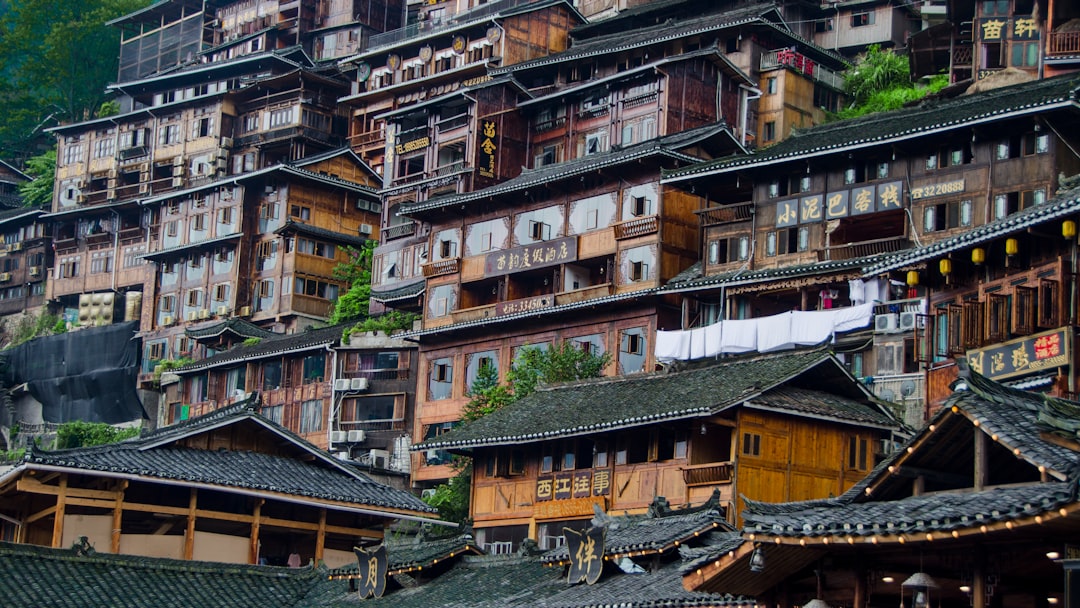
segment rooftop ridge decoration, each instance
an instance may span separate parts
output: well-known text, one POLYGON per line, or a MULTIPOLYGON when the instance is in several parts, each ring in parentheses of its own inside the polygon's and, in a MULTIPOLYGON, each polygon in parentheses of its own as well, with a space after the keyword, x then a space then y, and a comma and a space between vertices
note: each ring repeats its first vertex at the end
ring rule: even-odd
POLYGON ((326 344, 335 344, 340 341, 344 329, 353 323, 346 323, 290 334, 272 334, 268 336, 256 336, 263 338, 258 344, 250 345, 239 344, 228 350, 175 369, 171 372, 181 375, 186 373, 210 368, 240 360, 256 358, 312 348, 326 344))

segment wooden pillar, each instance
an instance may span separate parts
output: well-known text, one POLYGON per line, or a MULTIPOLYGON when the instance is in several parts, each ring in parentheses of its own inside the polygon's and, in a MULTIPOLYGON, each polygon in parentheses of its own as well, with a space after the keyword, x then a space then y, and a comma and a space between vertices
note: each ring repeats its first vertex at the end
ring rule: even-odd
POLYGON ((317 563, 323 559, 325 544, 326 529, 327 509, 322 507, 319 512, 319 518, 315 551, 315 559, 317 563))
POLYGON ((973 608, 984 608, 986 605, 986 590, 985 571, 983 566, 985 553, 977 548, 974 562, 972 588, 972 604, 973 608))
POLYGON ((925 480, 924 476, 920 475, 913 480, 912 493, 913 496, 921 496, 924 492, 925 480))
POLYGON ((973 482, 975 491, 979 491, 985 488, 988 477, 988 457, 985 432, 978 428, 974 428, 974 478, 973 482))
POLYGON ((868 592, 868 588, 867 574, 865 568, 858 564, 854 569, 855 584, 854 589, 853 608, 864 608, 867 604, 868 592))
POLYGON ((56 509, 54 513, 54 526, 51 544, 52 548, 60 548, 62 544, 68 480, 67 474, 62 474, 60 478, 58 495, 57 496, 56 509))
POLYGON ((185 536, 184 559, 189 560, 193 559, 197 502, 197 489, 191 488, 189 498, 189 506, 187 518, 187 527, 185 536))
POLYGON ((265 501, 265 498, 256 500, 253 512, 253 518, 251 526, 249 552, 248 562, 252 564, 257 564, 259 557, 259 538, 261 522, 261 508, 265 501))
POLYGON ((122 515, 123 511, 124 495, 129 483, 127 480, 122 480, 117 487, 117 491, 116 502, 113 511, 113 515, 111 537, 111 551, 114 555, 120 553, 120 545, 122 530, 122 515))

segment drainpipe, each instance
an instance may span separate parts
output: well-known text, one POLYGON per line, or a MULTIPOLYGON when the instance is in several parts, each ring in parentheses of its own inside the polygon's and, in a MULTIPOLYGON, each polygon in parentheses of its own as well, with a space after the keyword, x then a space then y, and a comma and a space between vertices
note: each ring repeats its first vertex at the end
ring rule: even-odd
POLYGON ((754 87, 740 84, 741 96, 742 97, 739 110, 739 116, 740 142, 744 147, 747 145, 747 135, 746 131, 748 119, 748 106, 750 101, 758 99, 762 96, 762 91, 754 87))
MULTIPOLYGON (((117 277, 116 277, 118 270, 117 256, 119 245, 119 232, 121 223, 119 214, 114 208, 111 211, 114 217, 115 225, 114 223, 113 254, 113 260, 111 276, 111 290, 115 293, 117 289, 117 277)), ((122 262, 122 258, 118 261, 122 262)))
POLYGON ((331 391, 331 407, 329 412, 327 428, 327 451, 331 450, 330 434, 334 429, 335 423, 340 405, 340 398, 336 391, 333 390, 336 382, 338 372, 337 361, 337 351, 330 344, 326 344, 325 349, 331 356, 331 372, 329 375, 329 379, 331 391))

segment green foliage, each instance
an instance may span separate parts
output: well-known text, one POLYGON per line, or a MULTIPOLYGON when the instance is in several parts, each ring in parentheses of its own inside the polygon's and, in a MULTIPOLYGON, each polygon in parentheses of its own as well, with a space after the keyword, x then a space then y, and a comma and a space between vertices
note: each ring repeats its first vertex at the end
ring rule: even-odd
POLYGON ((835 118, 845 119, 852 118, 871 113, 898 109, 909 103, 917 101, 930 93, 935 93, 948 84, 948 79, 946 75, 935 76, 927 86, 921 86, 911 83, 908 59, 895 53, 890 49, 883 50, 877 45, 872 45, 861 56, 854 67, 845 72, 845 90, 852 104, 838 113, 835 118))
POLYGON ((359 322, 354 326, 346 330, 345 339, 352 333, 363 332, 374 332, 381 331, 388 334, 398 331, 411 329, 415 321, 419 318, 417 314, 398 310, 391 310, 384 314, 376 317, 369 317, 359 322))
POLYGON ((260 337, 250 337, 245 339, 241 344, 245 347, 251 347, 256 346, 260 344, 262 340, 260 337))
POLYGON ((169 371, 191 364, 194 360, 187 357, 182 357, 178 359, 166 359, 162 360, 156 364, 153 373, 153 384, 156 386, 160 384, 160 380, 163 373, 169 371))
POLYGON ((577 347, 569 341, 564 341, 546 349, 535 347, 525 347, 520 351, 512 369, 507 373, 507 379, 513 388, 515 399, 519 399, 535 391, 539 384, 553 384, 601 376, 605 367, 611 363, 611 353, 596 354, 577 347))
POLYGON ((19 185, 19 191, 23 198, 24 205, 30 207, 49 206, 52 201, 57 154, 55 147, 37 156, 32 157, 26 162, 25 172, 34 179, 19 185))
POLYGON ((118 442, 130 438, 139 436, 140 427, 118 428, 108 424, 77 421, 61 424, 57 432, 56 449, 65 449, 103 445, 118 442))
POLYGON ((12 449, 14 450, 0 451, 0 463, 11 463, 21 461, 25 454, 26 449, 12 449))
POLYGON ((444 520, 464 525, 468 524, 469 507, 470 501, 472 468, 470 459, 455 457, 451 465, 455 470, 455 475, 446 482, 436 487, 434 494, 423 499, 427 504, 438 509, 440 518, 444 520))
POLYGON ((118 28, 106 26, 106 22, 150 4, 148 0, 21 0, 5 4, 7 11, 0 23, 0 55, 6 59, 0 63, 0 107, 5 119, 0 122, 0 153, 9 158, 28 154, 41 144, 52 140, 41 129, 58 121, 71 122, 93 118, 108 96, 106 85, 115 79, 120 32, 118 28))
POLYGON ((10 319, 4 322, 3 338, 6 343, 5 348, 15 347, 34 338, 66 332, 66 325, 61 317, 45 313, 35 314, 25 314, 13 320, 10 319))
POLYGON ((371 272, 373 253, 378 241, 368 240, 358 249, 351 247, 346 248, 348 255, 348 261, 340 263, 333 269, 333 277, 350 285, 348 291, 340 295, 334 305, 328 322, 333 325, 353 320, 360 320, 366 318, 369 313, 371 272))
POLYGON ((468 391, 470 401, 463 407, 462 416, 463 421, 472 421, 491 413, 514 401, 517 397, 508 387, 499 383, 497 369, 489 365, 482 365, 478 371, 476 379, 468 391))
POLYGON ((97 112, 97 117, 100 118, 108 117, 118 115, 120 112, 120 104, 114 100, 108 100, 101 104, 97 112))

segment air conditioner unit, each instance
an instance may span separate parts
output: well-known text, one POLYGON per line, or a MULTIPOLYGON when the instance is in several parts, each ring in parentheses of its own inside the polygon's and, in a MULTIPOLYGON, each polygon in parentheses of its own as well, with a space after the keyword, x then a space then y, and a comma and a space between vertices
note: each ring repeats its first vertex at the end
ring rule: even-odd
POLYGON ((40 266, 31 266, 29 269, 29 276, 36 277, 41 275, 42 270, 40 266))
POLYGON ((357 378, 351 378, 350 383, 349 389, 353 391, 362 391, 367 390, 368 386, 368 378, 364 377, 357 378))
POLYGON ((329 440, 331 444, 336 444, 345 442, 346 438, 346 431, 330 431, 329 440))
POLYGON ((0 273, 0 282, 6 282, 11 280, 12 279, 12 275, 9 271, 4 273, 0 273))
POLYGON ((385 469, 390 461, 389 452, 386 450, 373 449, 368 452, 368 462, 372 467, 385 469))
POLYGON ((162 325, 165 326, 169 326, 173 325, 174 321, 174 317, 170 316, 165 316, 162 321, 162 325))
POLYGON ((230 137, 221 137, 221 147, 225 149, 230 149, 233 145, 233 139, 230 137))
POLYGON ((17 251, 21 251, 23 248, 23 243, 21 242, 15 242, 10 245, 10 251, 16 252, 17 251))
POLYGON ((198 311, 189 311, 186 316, 187 321, 195 321, 197 318, 198 311))
POLYGON ((362 430, 349 430, 347 436, 349 442, 363 442, 365 439, 365 432, 362 430))
POLYGON ((75 200, 76 204, 81 204, 85 203, 86 198, 82 193, 76 195, 75 200))
POLYGON ((897 331, 898 327, 898 315, 894 312, 875 315, 874 328, 875 333, 891 333, 897 331))
POLYGON ((373 226, 370 224, 364 223, 359 225, 358 233, 362 235, 368 235, 372 234, 373 230, 373 226))
POLYGON ((210 317, 210 313, 209 309, 202 309, 198 311, 198 318, 202 320, 208 319, 210 317))
POLYGON ((341 378, 339 379, 335 379, 334 384, 334 390, 339 391, 348 391, 350 386, 350 380, 346 378, 341 378))
POLYGON ((242 306, 239 310, 239 316, 246 317, 246 316, 250 316, 251 312, 251 307, 249 306, 242 306))
POLYGON ((918 312, 914 311, 899 312, 899 331, 912 331, 918 328, 922 328, 924 323, 922 318, 918 312))
POLYGON ((222 317, 228 316, 230 311, 228 306, 218 306, 216 312, 217 316, 222 317))
POLYGON ((177 156, 172 159, 172 164, 175 166, 182 166, 184 163, 184 158, 181 156, 177 156))

